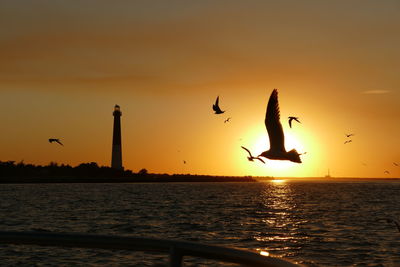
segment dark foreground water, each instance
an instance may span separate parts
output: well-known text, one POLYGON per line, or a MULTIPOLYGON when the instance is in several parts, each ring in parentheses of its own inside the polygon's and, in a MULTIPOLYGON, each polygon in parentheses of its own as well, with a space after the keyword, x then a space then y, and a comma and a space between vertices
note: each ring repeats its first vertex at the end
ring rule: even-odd
MULTIPOLYGON (((394 224, 386 222, 385 218, 400 218, 400 182, 377 181, 373 182, 327 182, 241 183, 101 184, 50 184, 0 185, 0 230, 72 232, 106 234, 175 239, 244 248, 255 251, 261 249, 309 266, 400 266, 400 235, 394 224)), ((29 246, 0 246, 0 266, 145 266, 164 265, 167 261, 166 255, 151 255, 137 252, 52 248, 29 246)), ((221 263, 207 262, 188 259, 188 266, 221 265, 221 263)))

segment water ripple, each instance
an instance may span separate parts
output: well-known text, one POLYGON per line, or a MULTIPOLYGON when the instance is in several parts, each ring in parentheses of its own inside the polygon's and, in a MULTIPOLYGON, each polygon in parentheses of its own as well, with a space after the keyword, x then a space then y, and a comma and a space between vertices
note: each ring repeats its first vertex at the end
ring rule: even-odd
MULTIPOLYGON (((394 226, 380 219, 400 217, 400 183, 395 182, 357 183, 328 183, 287 182, 283 183, 257 183, 135 184, 45 184, 23 185, 0 185, 2 200, 0 204, 0 226, 2 230, 72 232, 167 238, 238 247, 259 251, 266 251, 312 266, 393 266, 400 265, 399 247, 400 243, 400 234, 394 226)), ((79 249, 45 248, 29 246, 2 246, 0 253, 5 265, 29 265, 36 261, 38 266, 106 265, 123 266, 128 265, 153 266, 166 264, 166 255, 151 255, 140 253, 79 249)), ((198 259, 189 259, 186 263, 190 266, 200 265, 198 259)), ((205 261, 212 266, 216 263, 205 261)))

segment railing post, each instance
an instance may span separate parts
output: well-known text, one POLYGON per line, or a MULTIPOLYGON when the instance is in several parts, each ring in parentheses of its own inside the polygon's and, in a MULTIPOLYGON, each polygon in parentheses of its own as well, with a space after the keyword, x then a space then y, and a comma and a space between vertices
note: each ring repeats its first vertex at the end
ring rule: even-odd
POLYGON ((169 252, 170 260, 170 267, 181 267, 182 265, 182 260, 183 256, 180 250, 175 246, 171 246, 170 249, 170 254, 169 252))

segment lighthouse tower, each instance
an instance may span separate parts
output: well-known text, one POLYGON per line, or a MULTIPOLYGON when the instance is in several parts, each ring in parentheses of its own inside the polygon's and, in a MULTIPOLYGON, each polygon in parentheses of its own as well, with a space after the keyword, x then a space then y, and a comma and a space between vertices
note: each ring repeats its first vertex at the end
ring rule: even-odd
POLYGON ((114 117, 113 134, 112 153, 111 168, 118 169, 123 169, 122 163, 122 159, 121 138, 121 122, 120 118, 122 114, 120 110, 120 106, 116 105, 115 104, 113 115, 114 117))

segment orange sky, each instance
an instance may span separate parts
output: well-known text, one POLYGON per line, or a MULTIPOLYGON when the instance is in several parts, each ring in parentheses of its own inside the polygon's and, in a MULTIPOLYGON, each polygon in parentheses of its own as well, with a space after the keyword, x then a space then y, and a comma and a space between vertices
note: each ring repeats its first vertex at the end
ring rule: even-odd
POLYGON ((144 168, 156 173, 182 173, 228 175, 292 176, 324 176, 329 168, 332 176, 363 177, 400 177, 400 168, 392 163, 400 163, 400 36, 398 32, 400 21, 400 3, 395 1, 268 1, 120 1, 116 4, 109 1, 1 1, 0 7, 0 118, 2 125, 0 160, 12 160, 44 165, 52 161, 73 165, 94 161, 109 166, 111 158, 113 106, 118 103, 122 109, 123 165, 134 172, 144 168), (278 88, 282 122, 285 133, 293 142, 287 142, 287 149, 295 148, 301 152, 307 151, 302 164, 269 161, 264 165, 258 162, 248 162, 241 145, 248 147, 256 155, 269 147, 264 121, 266 105, 273 88, 278 88), (212 114, 211 106, 218 94, 225 114, 218 116, 212 114), (302 123, 289 128, 285 119, 289 116, 299 116, 302 123), (60 138, 66 145, 62 147, 47 142, 50 137, 60 138), (344 146, 345 133, 354 133, 353 142, 344 146), (232 116, 230 123, 222 122, 232 116))

